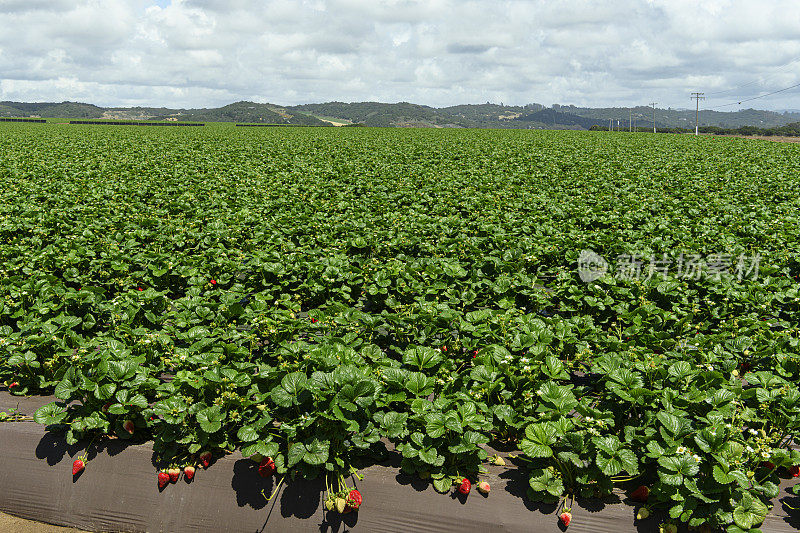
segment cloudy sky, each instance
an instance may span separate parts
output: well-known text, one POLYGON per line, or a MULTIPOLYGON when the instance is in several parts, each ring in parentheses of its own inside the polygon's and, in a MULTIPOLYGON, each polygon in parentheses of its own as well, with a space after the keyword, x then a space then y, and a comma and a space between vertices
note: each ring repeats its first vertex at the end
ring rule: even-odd
MULTIPOLYGON (((595 106, 625 106, 659 102, 659 107, 692 107, 690 91, 709 92, 708 108, 800 83, 800 4, 795 0, 163 0, 0 0, 0 100, 35 101, 79 100, 106 106, 152 105, 174 107, 217 106, 243 99, 287 105, 322 101, 409 101, 437 106, 465 103, 556 103, 595 106)), ((773 109, 800 108, 799 88, 740 106, 773 109)), ((719 110, 738 110, 736 104, 719 110)))

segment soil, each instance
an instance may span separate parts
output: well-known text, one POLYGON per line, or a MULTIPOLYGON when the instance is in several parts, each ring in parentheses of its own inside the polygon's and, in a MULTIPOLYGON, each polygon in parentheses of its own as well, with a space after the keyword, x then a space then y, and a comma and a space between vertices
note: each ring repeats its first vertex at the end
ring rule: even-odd
POLYGON ((77 529, 61 527, 34 521, 26 520, 9 515, 0 512, 0 531, 20 533, 87 533, 77 529))

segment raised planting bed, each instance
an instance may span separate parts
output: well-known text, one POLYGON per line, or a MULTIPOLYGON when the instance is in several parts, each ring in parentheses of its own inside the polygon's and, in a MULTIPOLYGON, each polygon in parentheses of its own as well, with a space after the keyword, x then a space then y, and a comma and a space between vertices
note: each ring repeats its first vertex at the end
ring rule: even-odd
POLYGON ((45 123, 48 122, 44 119, 22 118, 0 118, 0 122, 6 122, 29 123, 45 123))
MULTIPOLYGON (((488 450, 506 457, 506 466, 488 466, 489 473, 481 477, 490 483, 492 490, 486 497, 473 489, 466 497, 456 491, 439 495, 428 482, 400 473, 398 457, 362 469, 363 479, 354 481, 364 498, 360 511, 343 515, 325 510, 323 480, 295 480, 284 483, 270 502, 266 499, 275 490, 276 478, 262 478, 258 473, 258 465, 238 452, 215 459, 207 470, 199 469, 191 483, 182 478, 159 490, 152 446, 116 440, 68 445, 56 434, 45 432, 42 426, 27 420, 0 424, 0 511, 24 518, 94 531, 155 532, 348 531, 462 532, 466 528, 475 531, 530 532, 563 531, 555 504, 532 503, 525 498, 528 476, 506 453, 488 450), (86 468, 79 476, 71 476, 72 461, 86 453, 86 468)), ((572 509, 571 532, 656 532, 665 516, 655 513, 644 521, 634 518, 641 505, 630 501, 624 492, 617 490, 605 499, 576 499, 572 509)), ((760 529, 764 532, 790 532, 800 527, 798 517, 787 515, 784 503, 797 507, 799 498, 785 491, 792 483, 787 481, 760 529)), ((0 391, 0 411, 30 415, 53 397, 16 397, 0 391)))

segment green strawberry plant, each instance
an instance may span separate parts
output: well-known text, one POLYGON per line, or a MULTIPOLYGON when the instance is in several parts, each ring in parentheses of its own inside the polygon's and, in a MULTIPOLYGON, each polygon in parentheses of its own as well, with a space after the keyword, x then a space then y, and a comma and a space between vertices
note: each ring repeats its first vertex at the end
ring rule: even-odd
POLYGON ((192 129, 48 128, 2 123, 0 153, 0 382, 14 395, 53 394, 57 400, 39 409, 34 418, 71 442, 109 437, 150 442, 165 465, 236 451, 266 461, 283 478, 324 477, 332 509, 357 509, 361 498, 349 484, 359 469, 397 453, 404 472, 428 479, 442 492, 482 472, 489 445, 511 447, 528 473, 530 499, 566 502, 567 497, 602 497, 633 484, 649 487, 647 505, 675 523, 751 532, 764 519, 783 479, 800 465, 795 446, 800 428, 800 255, 794 249, 798 200, 795 146, 722 139, 628 136, 611 139, 591 132, 360 130, 255 128, 234 132, 224 124, 192 129), (591 249, 609 261, 607 273, 588 283, 578 276, 579 256, 591 249), (690 270, 688 258, 697 255, 707 263, 705 274, 690 270), (737 257, 759 255, 737 274, 737 257))

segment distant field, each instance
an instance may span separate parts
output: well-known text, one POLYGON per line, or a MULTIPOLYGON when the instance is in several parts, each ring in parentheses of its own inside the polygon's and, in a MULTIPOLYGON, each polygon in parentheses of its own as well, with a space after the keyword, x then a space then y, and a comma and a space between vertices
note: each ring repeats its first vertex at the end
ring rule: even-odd
POLYGON ((53 393, 72 406, 50 404, 35 415, 70 443, 91 436, 154 441, 157 464, 197 464, 205 451, 217 456, 236 449, 259 460, 265 475, 323 477, 328 483, 319 505, 358 507, 349 490, 356 469, 395 456, 403 471, 445 492, 477 482, 494 462, 485 445, 515 450, 529 480, 528 499, 565 504, 574 497, 608 498, 614 486, 649 491, 648 504, 661 520, 748 530, 762 522, 782 478, 798 471, 800 452, 789 450, 800 434, 800 284, 800 180, 800 146, 692 136, 553 131, 337 128, 237 128, 228 123, 201 128, 64 127, 0 123, 0 378, 15 394, 53 393))
POLYGON ((751 136, 735 135, 725 136, 727 137, 731 137, 748 139, 761 140, 767 140, 776 142, 795 143, 800 143, 800 137, 773 136, 751 136))

